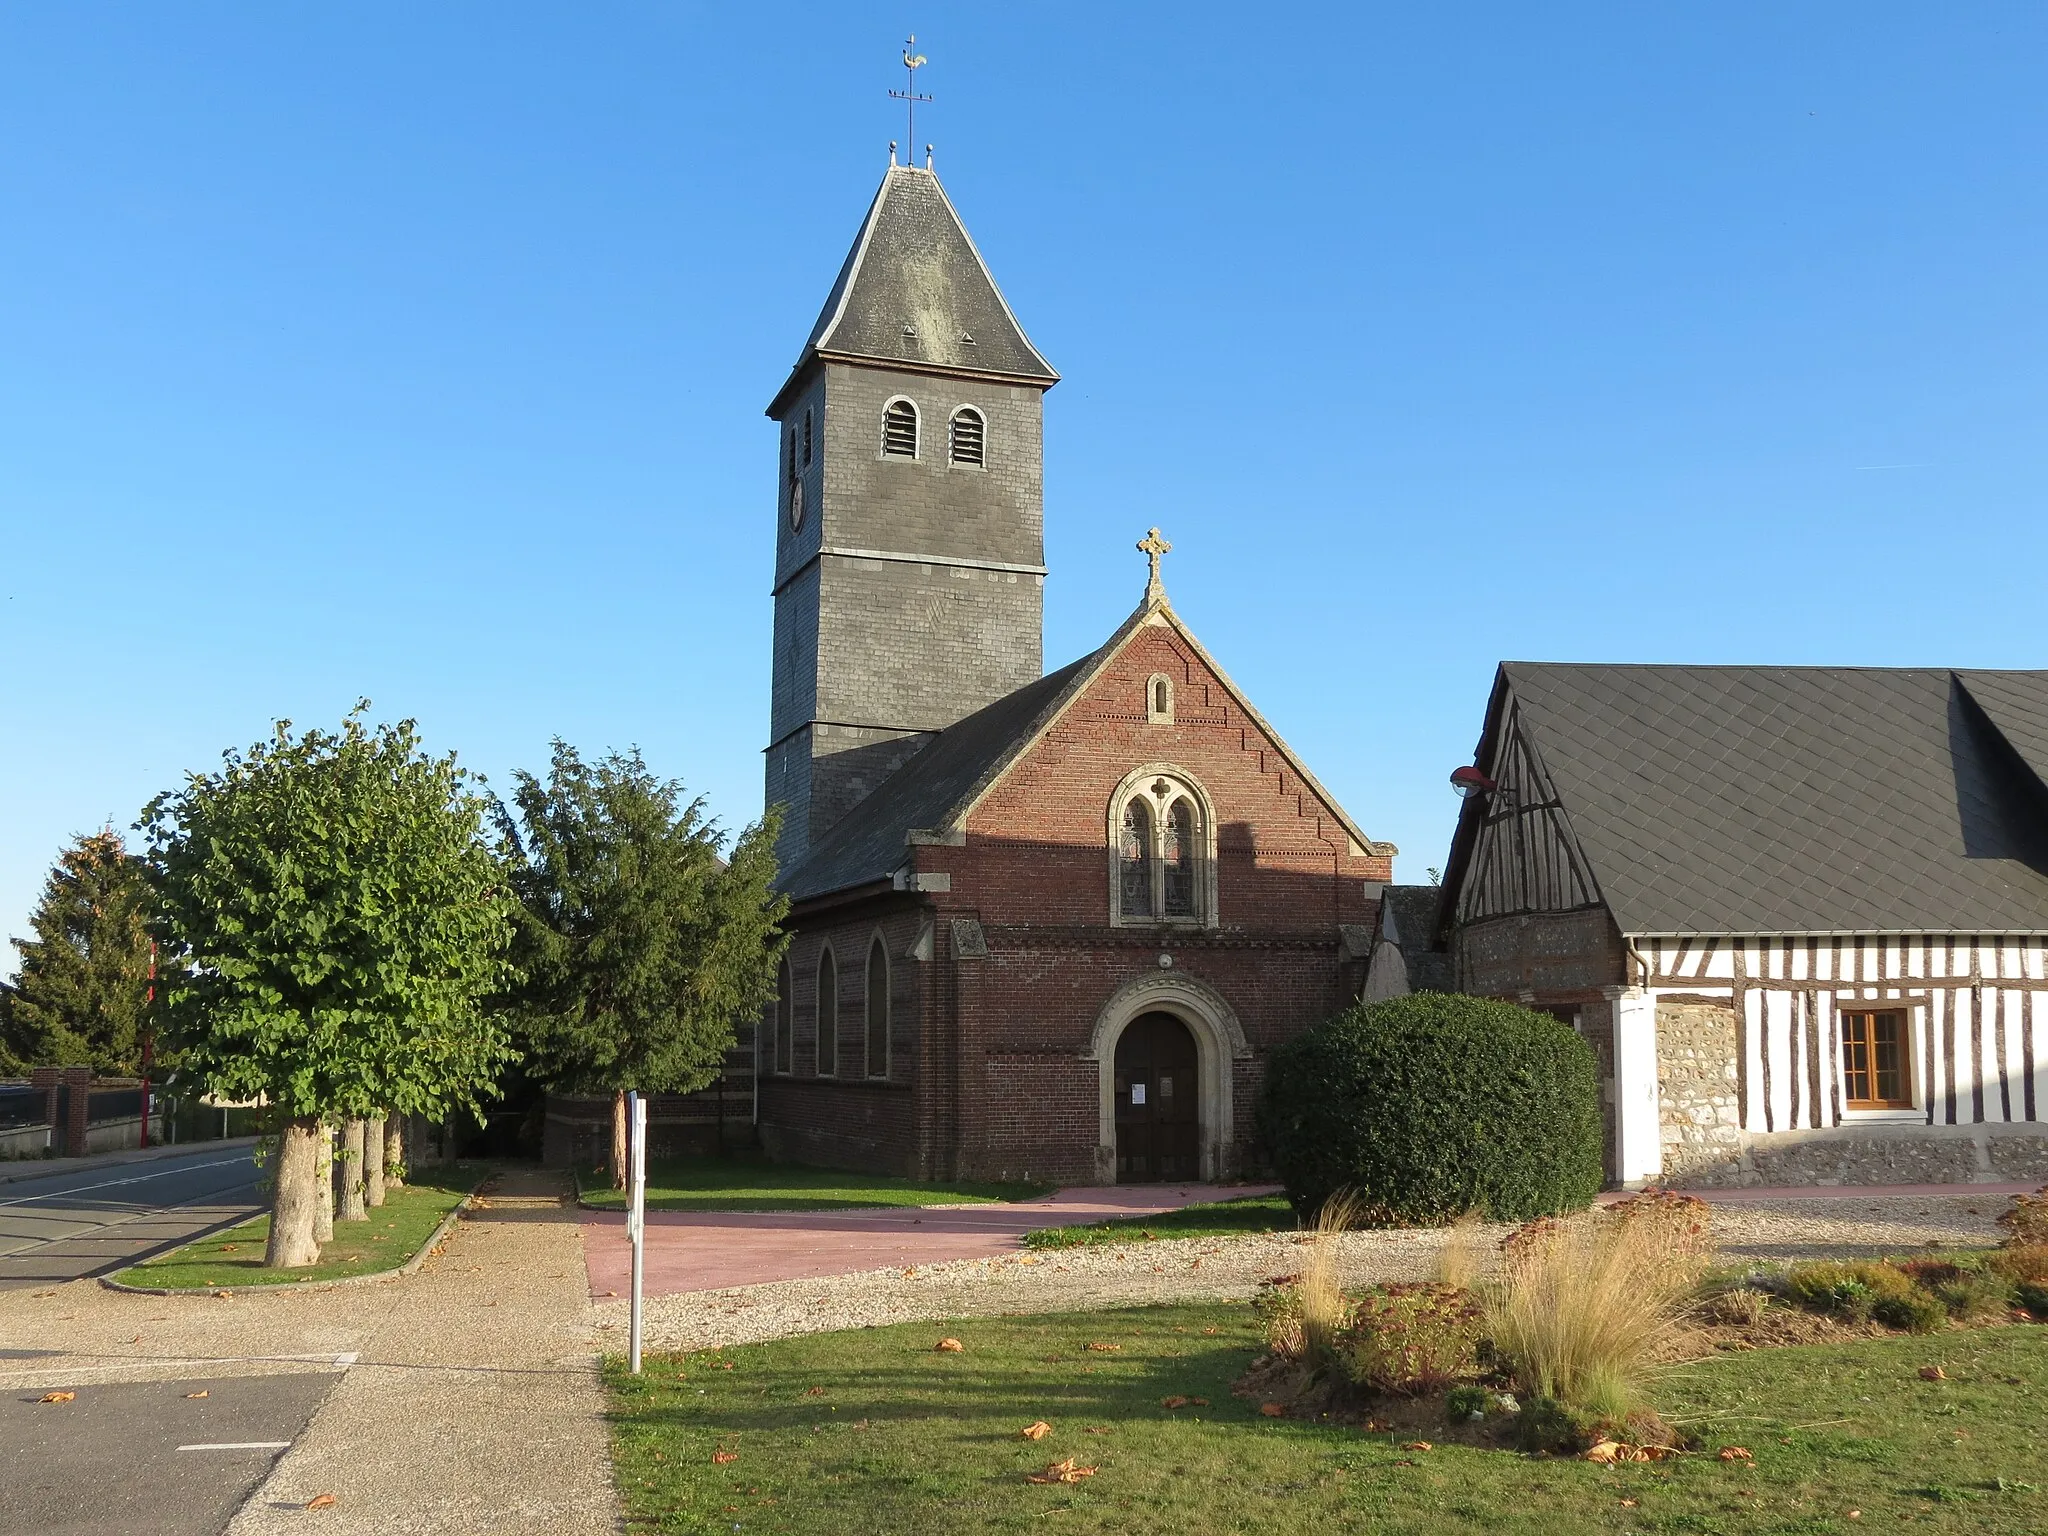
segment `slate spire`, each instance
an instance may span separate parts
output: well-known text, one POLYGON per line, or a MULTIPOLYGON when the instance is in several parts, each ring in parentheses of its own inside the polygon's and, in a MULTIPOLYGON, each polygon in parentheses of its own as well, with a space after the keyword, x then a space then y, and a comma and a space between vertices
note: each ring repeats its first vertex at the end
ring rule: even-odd
POLYGON ((911 370, 989 378, 1048 387, 1060 377, 1028 339, 932 169, 890 165, 804 347, 769 414, 777 415, 783 398, 814 359, 869 361, 911 370))

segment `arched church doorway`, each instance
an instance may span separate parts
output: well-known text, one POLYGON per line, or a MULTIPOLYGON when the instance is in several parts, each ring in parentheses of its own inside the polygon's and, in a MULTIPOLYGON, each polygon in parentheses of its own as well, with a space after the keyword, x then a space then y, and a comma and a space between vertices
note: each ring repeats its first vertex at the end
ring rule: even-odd
POLYGON ((1173 1014, 1154 1011, 1135 1018, 1118 1036, 1114 1058, 1116 1175, 1118 1182, 1194 1180, 1200 1176, 1200 1096, 1197 1043, 1186 1024, 1173 1014))

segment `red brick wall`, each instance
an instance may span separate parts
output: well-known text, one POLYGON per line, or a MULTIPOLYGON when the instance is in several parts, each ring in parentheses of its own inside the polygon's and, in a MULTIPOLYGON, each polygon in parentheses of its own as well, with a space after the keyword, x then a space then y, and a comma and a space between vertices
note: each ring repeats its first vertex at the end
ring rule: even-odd
POLYGON ((969 816, 964 844, 913 849, 915 872, 949 878, 949 891, 883 898, 860 908, 798 912, 791 956, 796 996, 797 1076, 762 1080, 762 1143, 777 1155, 933 1177, 982 1176, 1093 1182, 1099 1129, 1099 1066, 1082 1057, 1101 1009, 1130 980, 1159 973, 1162 954, 1230 1002, 1254 1055, 1233 1065, 1235 1140, 1241 1156, 1249 1147, 1263 1051, 1342 1008, 1363 983, 1363 964, 1342 959, 1338 925, 1374 922, 1377 885, 1391 878, 1390 859, 1357 851, 1340 823, 1192 651, 1169 628, 1142 628, 969 816), (1216 811, 1218 928, 1109 927, 1108 812, 1116 787, 1135 767, 1165 763, 1199 782, 1216 811), (858 1039, 861 1001, 859 962, 878 922, 899 957, 933 924, 931 961, 897 961, 897 1044, 890 1086, 814 1078, 816 958, 827 936, 839 940, 842 1035, 858 1039), (955 956, 951 928, 955 916, 978 920, 990 951, 986 960, 955 956), (1146 684, 1158 672, 1174 681, 1174 722, 1147 723, 1146 684))

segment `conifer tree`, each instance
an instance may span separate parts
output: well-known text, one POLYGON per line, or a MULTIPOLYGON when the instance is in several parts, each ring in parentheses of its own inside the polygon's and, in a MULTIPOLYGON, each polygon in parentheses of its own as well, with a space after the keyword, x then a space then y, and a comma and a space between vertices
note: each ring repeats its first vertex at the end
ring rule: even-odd
POLYGON ((787 940, 778 928, 788 902, 774 890, 777 812, 740 833, 725 860, 720 830, 704 814, 702 799, 685 801, 681 783, 657 779, 636 750, 586 764, 573 748, 557 739, 547 782, 525 773, 515 775, 517 820, 501 803, 498 815, 520 912, 513 964, 522 978, 507 1002, 530 1073, 556 1090, 613 1094, 612 1179, 624 1182, 624 1091, 689 1092, 716 1078, 739 1021, 757 1015, 773 990, 775 970, 787 940))
POLYGON ((33 937, 14 940, 21 956, 19 974, 0 1005, 0 1056, 23 1068, 40 1065, 88 1065, 106 1074, 132 1074, 138 1070, 152 956, 148 922, 150 896, 144 862, 128 853, 119 834, 110 827, 79 838, 60 853, 30 921, 33 937))

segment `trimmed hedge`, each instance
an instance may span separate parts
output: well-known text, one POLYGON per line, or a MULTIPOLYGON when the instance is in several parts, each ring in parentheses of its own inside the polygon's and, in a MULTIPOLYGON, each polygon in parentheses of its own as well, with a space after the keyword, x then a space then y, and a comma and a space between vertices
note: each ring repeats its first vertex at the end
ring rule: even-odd
POLYGON ((1259 1138, 1296 1211, 1309 1219, 1330 1195, 1348 1188, 1360 1200, 1363 1219, 1382 1225, 1435 1224, 1475 1210, 1496 1221, 1519 1221, 1584 1208, 1604 1185, 1603 1119, 1595 1054, 1567 1024, 1512 1004, 1459 995, 1424 993, 1353 1008, 1271 1053, 1258 1114, 1259 1138))

